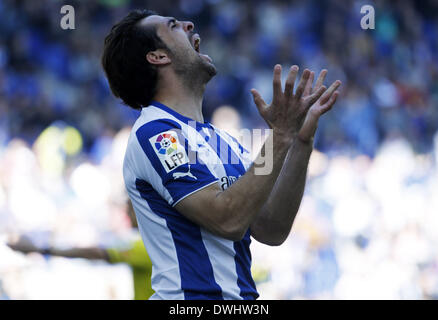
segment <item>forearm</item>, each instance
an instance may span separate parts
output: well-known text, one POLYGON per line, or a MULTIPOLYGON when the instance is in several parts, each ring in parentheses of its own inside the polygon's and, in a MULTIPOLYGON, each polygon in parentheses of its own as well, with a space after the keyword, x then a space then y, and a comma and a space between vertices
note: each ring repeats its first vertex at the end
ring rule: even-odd
POLYGON ((230 228, 235 228, 237 233, 243 235, 254 220, 271 193, 280 172, 287 153, 291 143, 291 139, 274 131, 271 131, 272 138, 272 142, 271 146, 265 144, 253 164, 244 175, 226 190, 218 193, 215 199, 224 215, 223 225, 227 225, 230 228), (257 165, 263 159, 265 159, 265 165, 271 165, 273 170, 268 174, 260 174, 257 165))
POLYGON ((108 260, 108 256, 105 250, 100 248, 94 247, 88 248, 80 248, 64 249, 54 248, 42 249, 38 251, 41 253, 46 253, 55 256, 65 257, 72 258, 82 258, 92 260, 108 260))
POLYGON ((313 147, 313 142, 304 143, 296 137, 287 155, 278 178, 267 201, 261 210, 260 214, 251 226, 252 232, 256 239, 265 243, 272 244, 281 244, 287 237, 292 227, 292 225, 297 213, 303 196, 309 160, 313 147))

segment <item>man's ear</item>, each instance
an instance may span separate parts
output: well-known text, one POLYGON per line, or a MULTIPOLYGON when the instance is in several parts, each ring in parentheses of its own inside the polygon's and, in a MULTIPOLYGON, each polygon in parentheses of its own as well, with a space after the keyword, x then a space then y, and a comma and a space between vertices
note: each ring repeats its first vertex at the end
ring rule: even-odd
POLYGON ((148 52, 146 56, 147 61, 151 64, 156 65, 165 65, 170 63, 171 61, 168 55, 164 50, 159 49, 157 50, 148 52))

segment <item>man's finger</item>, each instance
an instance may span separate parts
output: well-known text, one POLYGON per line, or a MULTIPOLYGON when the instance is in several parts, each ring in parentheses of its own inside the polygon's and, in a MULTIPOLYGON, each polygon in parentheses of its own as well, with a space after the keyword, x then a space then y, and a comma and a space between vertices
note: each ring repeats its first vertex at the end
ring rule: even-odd
POLYGON ((304 89, 306 86, 310 76, 310 70, 306 69, 305 69, 302 75, 296 91, 295 96, 296 99, 300 99, 304 91, 304 89))
POLYGON ((280 101, 281 100, 279 100, 282 94, 281 76, 281 72, 282 70, 281 65, 277 64, 276 66, 275 64, 273 75, 273 103, 277 105, 280 101))
POLYGON ((293 66, 292 66, 289 72, 285 85, 285 89, 284 93, 286 98, 290 98, 293 94, 294 84, 295 83, 299 68, 299 67, 295 65, 293 66))
POLYGON ((319 89, 322 85, 328 72, 326 69, 323 69, 320 73, 317 80, 314 89, 313 87, 313 92, 319 89))
POLYGON ((327 89, 325 86, 322 86, 315 92, 310 96, 306 99, 308 99, 308 105, 309 107, 313 105, 324 93, 327 89))
POLYGON ((310 76, 304 91, 303 96, 306 97, 310 95, 311 93, 311 91, 314 80, 315 73, 312 71, 310 74, 310 76))
POLYGON ((255 89, 251 89, 251 94, 252 92, 254 102, 256 105, 260 114, 263 114, 264 110, 265 112, 266 106, 267 106, 265 102, 258 91, 255 89))
POLYGON ((328 102, 321 106, 320 112, 320 116, 321 115, 325 113, 331 109, 336 101, 339 94, 338 90, 337 92, 336 90, 331 96, 328 102))
POLYGON ((330 98, 337 88, 341 85, 341 81, 337 80, 327 89, 327 90, 322 96, 320 100, 320 104, 322 105, 326 103, 330 98))

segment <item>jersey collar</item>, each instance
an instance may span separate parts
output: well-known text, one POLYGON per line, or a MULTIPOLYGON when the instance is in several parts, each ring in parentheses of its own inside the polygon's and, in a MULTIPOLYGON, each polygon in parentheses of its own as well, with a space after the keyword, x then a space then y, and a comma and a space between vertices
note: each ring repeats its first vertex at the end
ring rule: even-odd
POLYGON ((167 106, 157 101, 153 100, 150 103, 150 105, 154 106, 172 115, 183 122, 188 124, 190 122, 195 122, 197 127, 211 127, 211 125, 207 122, 202 123, 190 118, 183 115, 179 113, 167 106))

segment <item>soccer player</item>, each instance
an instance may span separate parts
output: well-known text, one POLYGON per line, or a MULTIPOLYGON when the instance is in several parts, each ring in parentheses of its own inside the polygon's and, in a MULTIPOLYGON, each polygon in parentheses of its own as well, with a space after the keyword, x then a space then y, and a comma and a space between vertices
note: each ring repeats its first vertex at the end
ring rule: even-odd
POLYGON ((281 65, 274 66, 273 85, 273 101, 269 106, 255 89, 251 90, 258 111, 271 129, 272 150, 265 144, 255 162, 259 164, 265 155, 271 154, 272 171, 268 174, 257 174, 255 164, 249 159, 247 151, 232 137, 203 120, 202 105, 205 86, 217 72, 211 58, 200 52, 201 37, 194 31, 194 23, 158 15, 146 10, 137 10, 130 13, 113 27, 105 39, 102 63, 113 94, 130 107, 141 110, 141 114, 133 126, 126 151, 123 170, 126 187, 136 213, 141 234, 153 264, 152 286, 156 293, 150 299, 255 299, 259 296, 251 275, 250 237, 268 245, 280 245, 287 238, 302 198, 309 158, 313 148, 313 140, 319 117, 333 106, 337 98, 340 81, 335 81, 328 89, 322 84, 327 71, 323 70, 313 87, 314 73, 305 69, 294 93, 294 84, 298 74, 298 66, 293 66, 289 71, 284 91, 281 82, 281 65), (223 150, 229 153, 223 158, 223 150))

